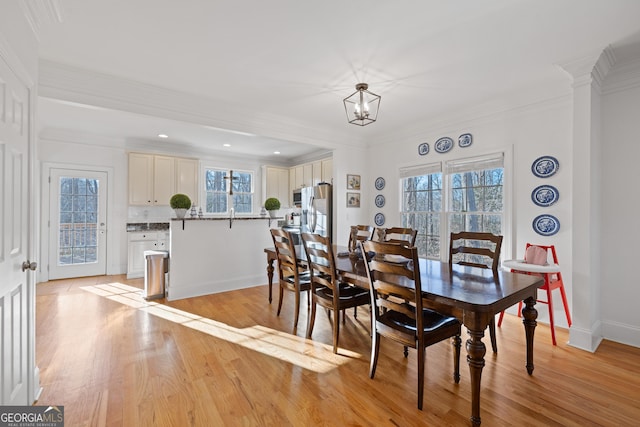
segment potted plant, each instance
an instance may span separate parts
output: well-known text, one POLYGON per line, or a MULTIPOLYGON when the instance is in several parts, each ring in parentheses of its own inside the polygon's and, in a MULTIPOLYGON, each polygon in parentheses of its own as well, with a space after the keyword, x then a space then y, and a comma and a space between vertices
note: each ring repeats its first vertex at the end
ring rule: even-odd
POLYGON ((265 209, 268 211, 271 218, 275 218, 278 210, 280 209, 281 205, 280 201, 276 198, 275 197, 271 197, 267 199, 266 198, 264 205, 265 209))
POLYGON ((170 200, 170 206, 175 212, 177 218, 184 218, 188 209, 191 207, 191 201, 189 197, 184 194, 179 193, 173 195, 170 200))

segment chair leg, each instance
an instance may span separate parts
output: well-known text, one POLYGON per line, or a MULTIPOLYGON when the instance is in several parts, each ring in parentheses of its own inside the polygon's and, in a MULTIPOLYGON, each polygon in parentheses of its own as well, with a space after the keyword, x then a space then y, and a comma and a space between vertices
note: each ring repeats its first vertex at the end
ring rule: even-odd
POLYGON ((460 380, 460 361, 461 343, 462 341, 460 335, 456 335, 456 336, 452 338, 452 342, 454 349, 454 372, 453 377, 456 384, 458 384, 460 380))
POLYGON ((294 320, 293 335, 297 334, 297 327, 299 318, 300 300, 300 293, 297 289, 297 291, 294 291, 295 297, 295 305, 294 310, 295 308, 294 320))
POLYGON ((277 312, 277 316, 279 316, 281 312, 282 305, 283 299, 283 290, 282 286, 279 286, 279 298, 277 312))
POLYGON ((408 356, 408 347, 406 346, 404 346, 403 353, 404 357, 407 358, 408 356))
POLYGON ((523 303, 521 300, 518 304, 518 309, 517 311, 518 317, 522 317, 522 307, 523 303))
POLYGON ((372 350, 370 364, 370 372, 369 374, 371 379, 373 379, 375 374, 378 359, 378 355, 380 346, 380 335, 375 331, 373 331, 372 336, 372 350))
MULTIPOLYGON (((334 354, 337 354, 338 342, 339 337, 340 321, 339 310, 337 314, 333 316, 333 350, 334 354)), ((344 312, 343 315, 344 317, 344 312)))
POLYGON ((501 323, 502 324, 505 312, 504 310, 500 312, 499 320, 497 326, 500 327, 501 327, 501 323))
POLYGON ((311 310, 308 321, 307 333, 306 336, 307 338, 311 338, 314 326, 316 313, 316 304, 314 301, 311 306, 311 310))
POLYGON ((422 410, 423 405, 424 385, 425 361, 425 357, 426 349, 420 341, 417 349, 418 355, 418 409, 422 410))
POLYGON ((552 297, 552 292, 549 285, 547 287, 546 291, 547 295, 548 306, 549 312, 549 316, 551 332, 552 342, 554 346, 557 345, 556 340, 555 334, 554 319, 554 315, 552 297))
POLYGON ((571 327, 572 323, 571 317, 566 295, 563 284, 559 289, 560 289, 562 299, 566 317, 567 319, 568 326, 571 327))
POLYGON ((491 343, 493 352, 496 353, 498 352, 497 347, 496 333, 495 326, 495 314, 491 319, 489 325, 491 343))
POLYGON ((357 306, 355 306, 354 309, 354 319, 357 319, 357 306))

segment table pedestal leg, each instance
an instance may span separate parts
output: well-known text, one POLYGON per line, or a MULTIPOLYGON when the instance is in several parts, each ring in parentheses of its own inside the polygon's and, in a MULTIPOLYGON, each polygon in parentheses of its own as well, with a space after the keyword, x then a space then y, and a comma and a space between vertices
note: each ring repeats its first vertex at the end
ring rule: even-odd
POLYGON ((274 260, 270 258, 268 260, 267 268, 268 284, 269 294, 268 299, 270 304, 272 301, 272 287, 274 272, 274 265, 273 267, 274 260))
POLYGON ((538 314, 537 310, 535 308, 536 299, 532 297, 525 299, 525 305, 522 310, 523 322, 525 328, 526 342, 526 368, 529 375, 531 375, 534 369, 533 358, 533 351, 534 333, 537 323, 536 321, 538 314))
POLYGON ((486 353, 486 346, 481 340, 484 335, 484 329, 478 330, 474 330, 468 329, 469 338, 466 343, 467 354, 467 360, 470 370, 470 376, 472 392, 472 415, 470 419, 473 426, 480 426, 481 422, 480 413, 480 398, 481 378, 482 370, 485 364, 484 357, 486 353))

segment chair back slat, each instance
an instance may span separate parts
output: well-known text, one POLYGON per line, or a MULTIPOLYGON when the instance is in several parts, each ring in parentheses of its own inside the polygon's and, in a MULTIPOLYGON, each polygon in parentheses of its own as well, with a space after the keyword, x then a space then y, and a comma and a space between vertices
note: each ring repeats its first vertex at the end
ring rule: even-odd
POLYGON ((411 228, 395 227, 391 227, 387 228, 378 228, 377 230, 378 240, 384 242, 393 243, 411 247, 411 246, 415 246, 415 243, 417 235, 417 230, 411 228))
POLYGON ((373 239, 374 227, 369 225, 354 225, 350 227, 350 233, 348 245, 348 250, 353 253, 358 247, 358 243, 364 241, 373 239))
POLYGON ((490 268, 496 272, 499 266, 499 260, 503 236, 490 233, 480 232, 460 232, 458 233, 451 233, 449 249, 449 265, 456 264, 484 268, 490 268))
POLYGON ((302 233, 301 237, 306 253, 309 270, 311 273, 311 281, 312 289, 322 286, 329 288, 334 292, 335 297, 339 299, 339 294, 340 290, 338 284, 335 260, 333 248, 329 237, 322 236, 317 234, 307 233, 302 233))

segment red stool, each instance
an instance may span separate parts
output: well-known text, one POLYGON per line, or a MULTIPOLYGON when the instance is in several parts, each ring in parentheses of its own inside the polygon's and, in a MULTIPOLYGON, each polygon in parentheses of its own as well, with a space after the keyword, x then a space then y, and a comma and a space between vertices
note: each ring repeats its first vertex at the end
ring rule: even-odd
MULTIPOLYGON (((528 263, 523 260, 508 260, 503 262, 503 266, 510 269, 511 272, 543 276, 545 283, 540 289, 546 291, 547 299, 543 300, 538 299, 537 302, 544 303, 549 305, 549 314, 552 342, 556 346, 552 294, 553 289, 559 289, 561 294, 568 325, 570 327, 572 323, 566 295, 555 248, 553 245, 546 246, 542 245, 532 245, 527 242, 527 249, 532 246, 536 246, 552 253, 553 264, 540 265, 528 263)), ((500 328, 504 315, 504 311, 502 311, 499 318, 498 325, 500 328)), ((521 317, 522 301, 518 305, 518 316, 521 317)))

